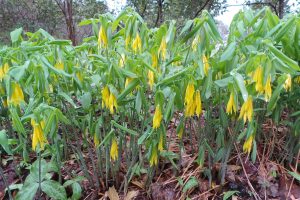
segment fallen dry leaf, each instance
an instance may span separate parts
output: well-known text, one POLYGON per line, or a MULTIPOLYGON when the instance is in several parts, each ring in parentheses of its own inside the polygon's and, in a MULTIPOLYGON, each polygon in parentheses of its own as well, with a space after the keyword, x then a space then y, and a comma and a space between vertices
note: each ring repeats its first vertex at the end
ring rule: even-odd
POLYGON ((140 192, 136 190, 134 191, 129 191, 125 197, 124 200, 131 200, 136 197, 139 193, 140 192))
POLYGON ((108 192, 108 196, 110 200, 119 200, 120 199, 118 194, 114 186, 113 186, 109 188, 108 192))
POLYGON ((131 181, 131 183, 137 186, 142 189, 144 189, 144 184, 138 181, 131 181))

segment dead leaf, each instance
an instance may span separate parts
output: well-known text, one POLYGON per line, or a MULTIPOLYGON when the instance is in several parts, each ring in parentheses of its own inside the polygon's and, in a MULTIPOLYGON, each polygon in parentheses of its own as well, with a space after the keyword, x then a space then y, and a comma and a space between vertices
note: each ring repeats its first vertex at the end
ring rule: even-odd
POLYGON ((138 181, 132 181, 131 183, 137 186, 142 189, 144 189, 144 184, 138 181))
POLYGON ((108 196, 110 200, 119 200, 120 199, 118 194, 114 186, 113 186, 109 188, 108 192, 108 196))
POLYGON ((131 200, 137 196, 139 192, 140 191, 134 190, 136 191, 129 191, 125 197, 124 200, 131 200))

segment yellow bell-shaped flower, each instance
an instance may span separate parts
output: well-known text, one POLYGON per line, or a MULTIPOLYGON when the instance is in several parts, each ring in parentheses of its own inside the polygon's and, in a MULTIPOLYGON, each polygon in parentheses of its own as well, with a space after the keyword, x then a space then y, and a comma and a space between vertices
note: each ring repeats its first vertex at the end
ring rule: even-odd
POLYGON ((265 94, 265 100, 268 102, 270 99, 272 95, 271 80, 271 74, 270 77, 269 75, 264 88, 265 94))
POLYGON ((202 111, 202 107, 201 98, 200 92, 201 91, 197 90, 195 96, 195 106, 196 106, 195 110, 196 108, 195 112, 198 117, 199 117, 202 111))
POLYGON ((76 76, 78 80, 79 80, 82 84, 84 79, 82 73, 80 72, 76 72, 76 76))
POLYGON ((148 70, 148 83, 150 87, 151 91, 152 90, 154 83, 154 72, 150 70, 148 70))
POLYGON ((24 102, 24 95, 22 90, 19 84, 18 83, 14 83, 12 86, 12 93, 10 98, 8 102, 10 104, 12 104, 16 106, 20 105, 21 102, 24 102))
POLYGON ((207 77, 209 69, 209 64, 208 59, 204 54, 202 58, 202 59, 204 66, 204 73, 207 77))
POLYGON ((253 115, 253 103, 252 96, 249 96, 247 100, 246 100, 242 106, 239 117, 239 119, 243 118, 244 122, 244 123, 248 120, 250 122, 252 121, 253 115))
POLYGON ((251 134, 247 139, 244 144, 243 147, 243 151, 249 154, 250 154, 252 148, 253 140, 253 134, 251 134))
POLYGON ((228 114, 232 114, 233 111, 235 114, 237 110, 236 105, 234 99, 234 92, 231 92, 229 100, 227 104, 226 111, 228 114))
POLYGON ((125 81, 125 89, 127 87, 129 83, 133 80, 133 78, 127 77, 125 81))
POLYGON ((255 88, 257 92, 262 93, 264 92, 263 81, 263 70, 261 66, 258 66, 255 71, 254 70, 253 76, 252 78, 255 83, 256 83, 255 88))
POLYGON ((137 53, 142 50, 142 42, 140 37, 138 33, 137 32, 135 39, 134 39, 132 44, 132 48, 135 53, 137 53))
POLYGON ((151 57, 152 59, 152 67, 157 68, 158 66, 158 58, 156 54, 157 53, 152 53, 151 57))
POLYGON ((287 74, 287 78, 284 84, 284 87, 287 92, 290 91, 291 91, 292 82, 291 77, 291 75, 289 74, 287 74))
POLYGON ((186 89, 185 96, 185 104, 189 104, 188 103, 193 101, 193 97, 195 92, 194 84, 193 83, 189 83, 186 89))
POLYGON ((115 95, 112 93, 110 93, 109 100, 109 107, 108 105, 111 114, 114 114, 114 109, 117 109, 117 101, 115 95))
POLYGON ((160 53, 162 60, 164 60, 166 59, 167 50, 167 47, 166 38, 164 37, 161 42, 158 52, 159 55, 160 53))
POLYGON ((101 94, 102 92, 102 108, 107 107, 105 108, 109 108, 109 102, 110 92, 108 87, 106 86, 102 89, 101 94))
POLYGON ((39 123, 38 123, 33 119, 31 119, 31 124, 33 128, 32 143, 32 150, 33 148, 34 152, 39 144, 40 149, 43 150, 46 143, 48 142, 44 134, 43 130, 45 125, 44 121, 42 121, 39 123))
POLYGON ((297 76, 294 80, 294 82, 300 84, 300 76, 297 76))
POLYGON ((64 65, 62 61, 60 60, 58 60, 54 67, 59 70, 64 70, 64 65))
POLYGON ((0 81, 2 81, 5 76, 8 72, 9 71, 9 67, 8 63, 5 63, 0 69, 0 81))
POLYGON ((159 138, 158 149, 159 151, 163 151, 164 147, 163 148, 164 142, 164 138, 162 133, 161 132, 159 138))
POLYGON ((200 36, 198 35, 193 39, 192 44, 192 50, 195 51, 197 50, 197 47, 200 41, 200 36))
POLYGON ((108 45, 108 40, 106 32, 103 26, 101 26, 99 31, 98 38, 98 46, 99 48, 102 47, 106 48, 108 45))
POLYGON ((112 142, 111 148, 110 151, 110 155, 111 159, 115 161, 118 157, 118 146, 117 141, 115 137, 113 137, 112 142))
POLYGON ((152 166, 156 166, 158 163, 158 152, 157 148, 153 147, 152 148, 152 149, 150 157, 150 164, 151 168, 152 166))
POLYGON ((159 103, 156 107, 155 112, 153 118, 153 128, 156 129, 160 127, 163 116, 162 115, 161 109, 159 103))

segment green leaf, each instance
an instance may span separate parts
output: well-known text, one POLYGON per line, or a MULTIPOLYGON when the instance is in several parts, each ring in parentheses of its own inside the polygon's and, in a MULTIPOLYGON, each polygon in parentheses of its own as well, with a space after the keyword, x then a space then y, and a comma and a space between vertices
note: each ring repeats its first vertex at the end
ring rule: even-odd
POLYGON ((18 41, 21 36, 22 32, 23 32, 23 28, 22 27, 17 29, 16 29, 10 33, 10 35, 12 43, 14 43, 18 41))
POLYGON ((88 109, 90 106, 92 101, 92 97, 90 92, 88 92, 84 94, 80 97, 80 101, 84 109, 88 109))
POLYGON ((64 92, 60 91, 58 94, 58 96, 59 96, 63 97, 66 101, 70 103, 74 108, 78 108, 71 97, 70 97, 64 92))
POLYGON ((290 29, 290 28, 294 26, 295 19, 296 19, 295 17, 291 17, 286 23, 285 21, 285 24, 277 31, 275 37, 274 35, 274 40, 277 41, 279 41, 290 29))
POLYGON ((174 93, 173 92, 170 96, 169 100, 168 101, 166 112, 164 114, 164 118, 165 122, 169 122, 171 120, 172 116, 173 109, 174 105, 174 102, 176 94, 174 93))
POLYGON ((233 81, 233 77, 231 76, 223 79, 217 80, 216 79, 215 84, 218 85, 220 87, 227 87, 229 83, 231 83, 233 81))
POLYGON ((67 199, 67 195, 64 187, 59 184, 58 182, 51 180, 46 180, 41 183, 41 190, 47 194, 50 197, 57 200, 65 200, 67 199))
POLYGON ((36 193, 39 186, 40 185, 36 182, 29 182, 31 183, 24 184, 20 191, 18 192, 16 197, 14 198, 17 200, 32 200, 35 196, 36 193))
POLYGON ((8 144, 9 144, 8 139, 6 133, 6 131, 5 130, 1 130, 0 133, 0 144, 6 152, 6 153, 11 154, 12 154, 12 153, 8 144))
POLYGON ((193 176, 192 176, 184 186, 183 189, 183 193, 185 193, 189 190, 197 186, 198 186, 198 182, 196 178, 193 176))
POLYGON ((300 181, 300 174, 299 174, 295 172, 288 171, 289 174, 299 181, 300 181))
POLYGON ((82 189, 79 183, 76 182, 72 184, 72 195, 71 199, 73 200, 77 200, 80 199, 82 191, 82 189))
POLYGON ((241 92, 242 94, 242 96, 245 102, 248 98, 248 93, 245 86, 244 81, 244 79, 241 74, 237 73, 233 73, 232 75, 241 92))
POLYGON ((272 53, 281 60, 293 69, 299 71, 300 71, 300 67, 298 66, 297 62, 293 60, 287 56, 281 51, 276 48, 270 43, 266 43, 272 53))
POLYGON ((15 109, 16 108, 11 108, 13 109, 10 109, 11 114, 14 127, 19 133, 22 133, 25 137, 26 135, 25 130, 23 125, 15 109))
POLYGON ((236 42, 232 42, 232 44, 231 42, 221 56, 220 61, 221 62, 232 59, 234 52, 236 48, 236 42))
POLYGON ((131 81, 122 93, 118 95, 117 100, 117 102, 119 102, 123 100, 128 94, 134 90, 137 85, 138 85, 139 81, 138 79, 135 79, 131 81))
POLYGON ((143 134, 140 138, 139 136, 138 142, 138 146, 139 145, 143 144, 146 139, 151 135, 152 135, 153 131, 153 129, 147 129, 143 134))
POLYGON ((224 193, 223 200, 226 200, 232 196, 237 193, 240 193, 237 191, 228 191, 224 193))
POLYGON ((70 180, 67 180, 63 185, 63 187, 66 187, 73 184, 73 183, 80 182, 84 180, 85 180, 87 179, 83 176, 78 176, 70 180))
POLYGON ((139 113, 140 113, 142 105, 142 102, 141 93, 140 89, 139 89, 136 96, 135 104, 135 108, 138 114, 139 113))
POLYGON ((137 136, 138 134, 136 131, 129 129, 117 123, 116 121, 112 120, 111 119, 111 124, 117 128, 121 129, 122 130, 129 133, 129 134, 137 136))
POLYGON ((27 69, 30 63, 30 61, 27 61, 23 64, 25 65, 14 67, 12 67, 9 72, 9 73, 15 80, 20 81, 24 74, 26 69, 27 69))
POLYGON ((71 45, 71 41, 69 40, 54 40, 47 43, 48 44, 53 45, 57 45, 62 46, 71 45))

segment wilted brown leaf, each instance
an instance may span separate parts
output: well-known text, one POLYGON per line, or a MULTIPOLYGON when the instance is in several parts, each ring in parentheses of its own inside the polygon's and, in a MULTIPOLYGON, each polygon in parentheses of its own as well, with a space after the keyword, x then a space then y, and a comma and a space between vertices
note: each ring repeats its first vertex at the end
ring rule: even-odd
POLYGON ((119 200, 120 199, 118 194, 114 186, 113 186, 109 188, 108 192, 108 196, 110 200, 119 200))
POLYGON ((136 197, 139 193, 139 191, 129 191, 125 197, 124 200, 131 200, 136 197))

